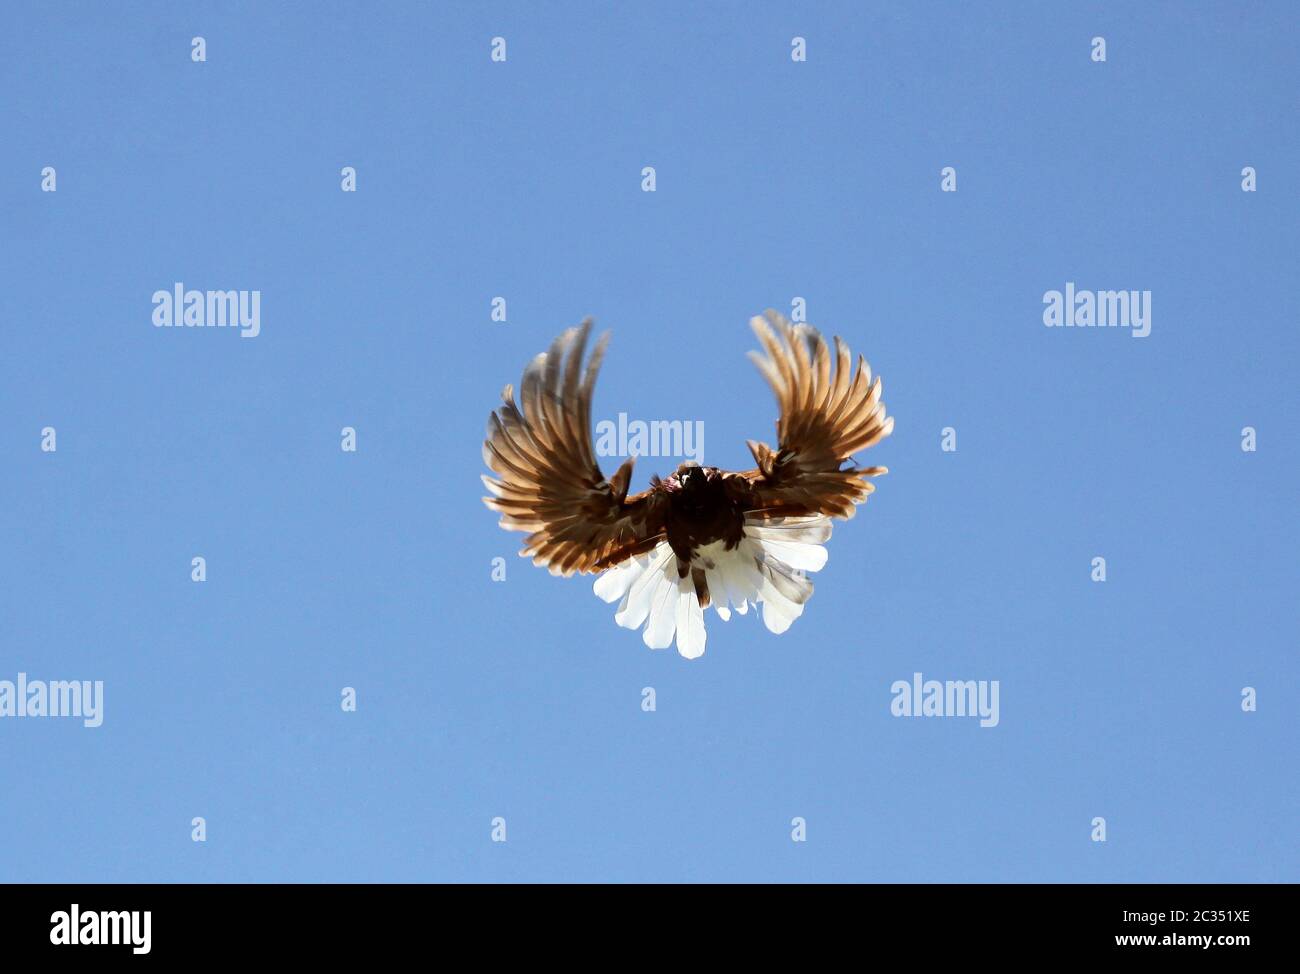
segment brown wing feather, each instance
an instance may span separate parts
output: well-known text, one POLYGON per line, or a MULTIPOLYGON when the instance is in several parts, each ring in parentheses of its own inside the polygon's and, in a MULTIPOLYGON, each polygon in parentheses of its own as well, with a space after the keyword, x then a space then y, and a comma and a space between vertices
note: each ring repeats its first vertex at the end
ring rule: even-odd
POLYGON ((511 386, 504 387, 503 405, 490 415, 483 451, 484 462, 498 476, 481 478, 493 496, 483 498, 488 507, 501 513, 502 528, 530 532, 520 553, 558 575, 600 571, 651 548, 663 533, 664 497, 653 489, 628 497, 627 491, 634 460, 629 458, 608 481, 596 462, 591 435, 591 400, 609 333, 601 336, 583 372, 582 361, 591 323, 589 319, 559 336, 547 352, 537 356, 524 371, 518 407, 511 386))
POLYGON ((820 514, 849 518, 875 487, 867 478, 888 472, 885 467, 841 468, 856 452, 868 448, 893 432, 893 419, 886 416, 880 377, 872 383, 870 368, 860 355, 854 373, 850 349, 836 336, 833 372, 830 352, 819 331, 806 324, 794 326, 771 309, 750 323, 768 356, 752 351, 750 355, 776 394, 780 412, 777 451, 758 441, 747 442, 759 467, 742 475, 751 483, 756 508, 773 516, 820 514))

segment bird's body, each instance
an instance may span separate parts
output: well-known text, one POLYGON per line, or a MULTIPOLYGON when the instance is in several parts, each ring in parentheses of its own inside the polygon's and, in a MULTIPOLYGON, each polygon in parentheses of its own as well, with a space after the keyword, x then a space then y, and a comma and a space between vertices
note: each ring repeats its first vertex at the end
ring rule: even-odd
POLYGON ((885 416, 879 377, 873 382, 861 356, 855 375, 847 347, 837 338, 834 373, 825 341, 808 325, 792 326, 773 311, 751 322, 769 357, 754 359, 777 394, 781 410, 777 449, 749 441, 758 467, 737 473, 686 462, 665 480, 654 476, 649 490, 627 496, 634 457, 606 480, 595 461, 590 434, 591 394, 606 340, 602 338, 583 374, 580 368, 590 321, 565 333, 524 371, 521 412, 508 385, 502 407, 490 417, 483 458, 500 479, 482 478, 493 495, 484 502, 502 514, 501 527, 530 532, 522 553, 556 574, 599 573, 594 592, 607 602, 620 602, 615 618, 620 626, 644 629, 644 642, 653 648, 667 647, 675 637, 680 654, 691 659, 704 653, 704 609, 712 605, 724 621, 759 605, 766 628, 780 634, 800 615, 813 590, 805 574, 824 567, 832 517, 849 518, 874 487, 866 478, 886 472, 884 467, 843 467, 853 452, 873 445, 892 431, 893 420, 885 416))
POLYGON ((743 536, 744 513, 750 493, 748 483, 715 467, 703 467, 693 464, 683 464, 671 477, 651 488, 668 493, 668 505, 664 520, 666 540, 679 560, 687 563, 696 549, 722 541, 728 550, 735 548, 743 536))

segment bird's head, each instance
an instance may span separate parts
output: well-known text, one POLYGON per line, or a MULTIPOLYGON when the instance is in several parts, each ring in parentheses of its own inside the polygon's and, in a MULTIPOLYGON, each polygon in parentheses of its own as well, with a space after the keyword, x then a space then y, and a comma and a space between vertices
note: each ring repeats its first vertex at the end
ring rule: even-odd
POLYGON ((693 461, 686 461, 679 466, 675 473, 675 477, 682 488, 686 490, 695 490, 703 486, 707 481, 707 476, 703 468, 697 463, 693 461))

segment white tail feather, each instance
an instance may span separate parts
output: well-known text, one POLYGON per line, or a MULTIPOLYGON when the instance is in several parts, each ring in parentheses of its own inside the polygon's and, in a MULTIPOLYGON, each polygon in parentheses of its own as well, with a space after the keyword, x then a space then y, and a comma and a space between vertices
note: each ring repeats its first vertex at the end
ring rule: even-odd
MULTIPOLYGON (((760 605, 763 623, 770 632, 783 634, 800 615, 814 588, 802 573, 819 571, 828 560, 823 544, 831 535, 831 521, 823 516, 766 520, 747 519, 741 543, 729 551, 721 541, 695 551, 691 566, 704 572, 713 605, 723 622, 760 605)), ((652 649, 667 648, 675 639, 679 654, 691 660, 703 655, 707 638, 704 617, 689 571, 685 577, 679 575, 679 560, 665 541, 652 550, 601 574, 594 583, 595 594, 607 603, 619 602, 615 623, 630 630, 644 627, 643 640, 652 649)))

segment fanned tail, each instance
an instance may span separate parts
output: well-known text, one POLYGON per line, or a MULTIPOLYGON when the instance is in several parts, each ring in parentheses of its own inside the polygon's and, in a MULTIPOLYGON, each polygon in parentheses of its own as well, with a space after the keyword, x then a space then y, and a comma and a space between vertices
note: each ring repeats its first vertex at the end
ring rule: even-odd
POLYGON ((644 627, 643 642, 652 649, 667 648, 676 639, 678 653, 691 660, 703 655, 707 638, 703 608, 711 603, 725 622, 733 613, 746 614, 750 607, 759 607, 765 627, 777 635, 786 631, 803 610, 814 589, 805 573, 821 570, 828 558, 823 544, 831 535, 830 519, 818 515, 773 519, 747 518, 741 543, 729 551, 721 541, 698 549, 684 578, 679 572, 679 560, 665 541, 653 550, 605 572, 595 581, 594 593, 607 603, 619 602, 615 617, 617 624, 630 630, 644 627))

